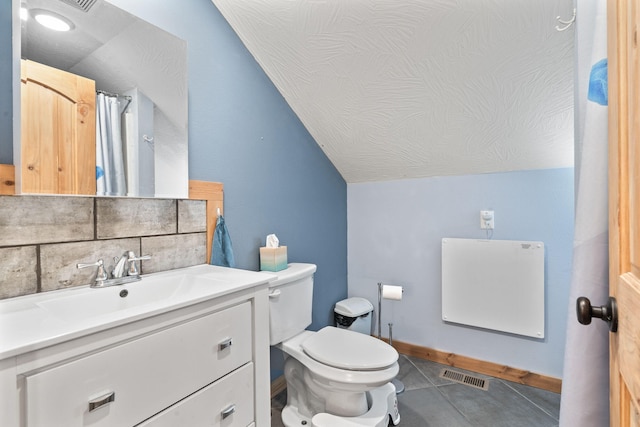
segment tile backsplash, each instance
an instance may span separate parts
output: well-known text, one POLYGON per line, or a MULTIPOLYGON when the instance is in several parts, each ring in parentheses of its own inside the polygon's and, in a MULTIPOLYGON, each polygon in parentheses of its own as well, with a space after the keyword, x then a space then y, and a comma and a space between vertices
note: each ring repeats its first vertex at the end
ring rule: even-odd
POLYGON ((79 270, 75 265, 79 263, 93 263, 102 258, 109 272, 115 264, 114 259, 131 250, 137 255, 151 255, 151 260, 141 261, 141 272, 145 274, 206 263, 206 202, 198 200, 112 198, 66 196, 0 196, 0 299, 76 286, 90 284, 95 274, 95 269, 90 268, 79 270))

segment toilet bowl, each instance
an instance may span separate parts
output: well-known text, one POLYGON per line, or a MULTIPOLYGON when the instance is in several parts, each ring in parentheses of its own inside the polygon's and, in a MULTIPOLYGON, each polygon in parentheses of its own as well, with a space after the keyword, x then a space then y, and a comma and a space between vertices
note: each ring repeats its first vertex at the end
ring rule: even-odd
POLYGON ((390 382, 398 373, 398 353, 394 348, 375 338, 361 333, 329 326, 316 332, 304 330, 311 322, 311 313, 314 264, 290 264, 288 269, 278 273, 278 277, 270 283, 270 343, 281 349, 285 356, 285 377, 287 384, 287 404, 281 413, 284 426, 314 425, 319 426, 386 426, 390 418, 396 425, 399 421, 394 387, 390 382), (343 424, 337 424, 337 420, 344 420, 343 424))
POLYGON ((327 413, 320 413, 314 416, 311 420, 311 427, 387 427, 390 420, 394 425, 398 425, 400 421, 396 391, 396 389, 392 383, 388 383, 383 386, 373 390, 367 393, 370 398, 371 404, 369 411, 361 416, 355 417, 340 417, 327 413))
POLYGON ((303 393, 308 392, 316 398, 309 410, 301 405, 301 412, 309 416, 314 413, 327 412, 335 415, 352 417, 362 415, 369 410, 366 392, 379 387, 391 381, 399 372, 397 351, 390 346, 372 337, 355 332, 328 326, 317 332, 305 331, 284 342, 279 346, 287 356, 285 360, 285 378, 294 382, 294 376, 304 379, 303 390, 295 390, 303 393))

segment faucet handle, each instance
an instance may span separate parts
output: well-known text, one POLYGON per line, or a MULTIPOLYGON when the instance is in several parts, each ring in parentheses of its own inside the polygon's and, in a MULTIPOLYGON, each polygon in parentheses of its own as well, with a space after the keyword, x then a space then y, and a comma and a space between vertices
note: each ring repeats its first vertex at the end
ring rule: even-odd
POLYGON ((82 269, 92 267, 98 267, 97 270, 95 280, 96 283, 103 282, 107 280, 108 276, 102 259, 98 259, 95 263, 78 263, 77 266, 78 269, 82 269))
POLYGON ((127 258, 129 266, 128 273, 126 273, 130 276, 138 276, 140 273, 137 266, 136 261, 147 260, 151 259, 151 255, 145 255, 138 257, 136 257, 134 252, 129 250, 127 258))

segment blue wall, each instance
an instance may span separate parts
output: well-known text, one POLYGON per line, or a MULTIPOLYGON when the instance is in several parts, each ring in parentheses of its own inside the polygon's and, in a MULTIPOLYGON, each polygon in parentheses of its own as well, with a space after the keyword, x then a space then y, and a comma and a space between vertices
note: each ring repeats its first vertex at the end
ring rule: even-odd
POLYGON ((259 248, 268 234, 275 233, 287 248, 290 262, 309 262, 319 265, 315 280, 314 308, 312 328, 318 328, 332 321, 333 304, 347 295, 346 234, 346 183, 310 135, 210 0, 192 0, 185 2, 146 0, 111 0, 114 4, 188 41, 189 96, 189 179, 223 182, 225 187, 225 218, 231 237, 238 268, 257 270, 259 266, 259 248))
POLYGON ((377 283, 400 284, 406 289, 402 301, 383 301, 383 335, 388 336, 387 322, 394 321, 393 339, 560 378, 562 374, 573 245, 573 168, 556 169, 354 184, 348 184, 348 247, 349 295, 366 297, 377 304, 377 283), (495 226, 493 239, 544 241, 545 248, 545 339, 536 339, 444 322, 441 317, 441 239, 446 237, 477 239, 486 239, 486 231, 480 229, 479 210, 495 210, 495 226))
MULTIPOLYGON (((394 316, 396 339, 550 375, 561 376, 573 226, 573 169, 565 169, 437 178, 347 185, 311 137, 210 0, 191 0, 187 2, 148 0, 110 0, 115 4, 186 40, 189 48, 189 178, 225 183, 225 213, 239 268, 258 270, 258 249, 267 234, 276 233, 287 248, 291 262, 312 262, 318 265, 314 298, 313 330, 332 322, 333 303, 347 296, 347 236, 349 240, 349 294, 377 299, 377 281, 403 283, 412 297, 385 307, 385 313, 394 316), (491 208, 497 212, 494 239, 543 240, 547 249, 547 338, 534 340, 494 332, 443 324, 440 318, 440 238, 445 237, 484 238, 484 232, 479 229, 478 210, 491 208)), ((10 163, 11 119, 4 116, 11 111, 10 34, 5 23, 10 21, 10 1, 0 3, 0 162, 10 163)), ((280 360, 274 360, 274 369, 279 369, 280 360)))
MULTIPOLYGON (((146 0, 111 0, 116 5, 188 41, 189 97, 189 179, 223 182, 225 187, 225 216, 233 244, 238 268, 255 270, 259 268, 259 248, 269 233, 277 234, 282 245, 287 245, 289 262, 309 262, 319 265, 315 278, 313 321, 311 328, 317 329, 333 321, 333 304, 347 295, 346 212, 346 183, 310 135, 210 0, 168 1, 146 0)), ((5 13, 12 8, 3 0, 0 27, 2 39, 0 54, 11 47, 10 33, 5 30, 5 13)), ((11 81, 0 68, 0 86, 3 98, 8 97, 5 86, 10 87, 11 81)), ((5 151, 4 140, 12 140, 4 125, 0 130, 0 152, 5 151)), ((5 162, 12 163, 11 156, 5 162)))

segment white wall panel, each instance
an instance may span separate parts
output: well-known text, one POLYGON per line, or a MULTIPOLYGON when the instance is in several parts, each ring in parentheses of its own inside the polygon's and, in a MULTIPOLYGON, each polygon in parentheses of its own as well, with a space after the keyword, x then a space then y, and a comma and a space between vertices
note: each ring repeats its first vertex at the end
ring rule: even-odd
POLYGON ((544 294, 544 243, 537 241, 516 241, 442 238, 442 319, 445 321, 544 339, 544 317, 545 313, 544 294))

